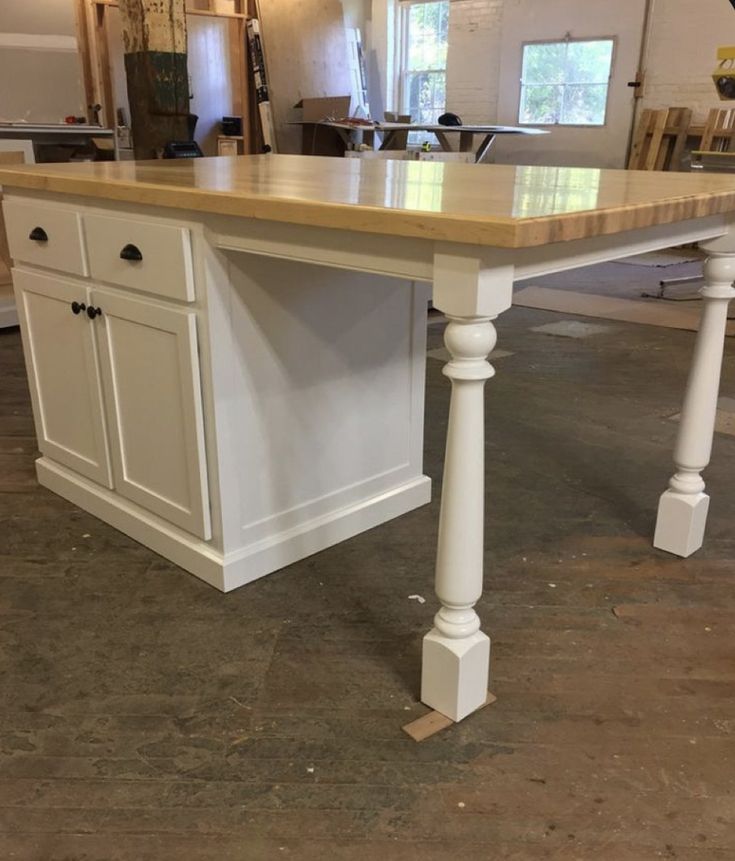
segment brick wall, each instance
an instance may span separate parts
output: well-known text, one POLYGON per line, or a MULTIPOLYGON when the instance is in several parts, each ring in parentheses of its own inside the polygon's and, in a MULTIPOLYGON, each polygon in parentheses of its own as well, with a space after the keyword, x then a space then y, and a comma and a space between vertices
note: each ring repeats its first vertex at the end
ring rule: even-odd
MULTIPOLYGON (((657 0, 654 4, 649 47, 646 63, 647 74, 641 107, 691 106, 698 121, 718 102, 710 76, 716 62, 716 50, 719 45, 735 44, 735 11, 727 0, 657 0)), ((447 107, 468 122, 492 119, 496 116, 498 101, 500 47, 503 34, 503 8, 513 0, 452 0, 450 8, 449 41, 447 76, 447 107)), ((549 14, 549 37, 556 36, 562 29, 574 29, 574 21, 560 21, 553 2, 538 6, 536 16, 549 14)), ((588 9, 587 0, 579 0, 580 4, 588 9)))
MULTIPOLYGON (((645 62, 646 73, 644 91, 641 107, 687 106, 693 108, 695 121, 703 120, 708 109, 718 106, 719 102, 710 76, 716 65, 716 48, 723 45, 735 44, 735 11, 727 0, 699 0, 695 3, 690 0, 659 0, 654 6, 647 58, 645 62)), ((722 107, 735 107, 735 103, 722 102, 722 107)))
POLYGON ((504 0, 451 0, 450 9, 447 68, 447 109, 461 116, 464 122, 482 122, 497 114, 499 78, 500 46, 504 0))

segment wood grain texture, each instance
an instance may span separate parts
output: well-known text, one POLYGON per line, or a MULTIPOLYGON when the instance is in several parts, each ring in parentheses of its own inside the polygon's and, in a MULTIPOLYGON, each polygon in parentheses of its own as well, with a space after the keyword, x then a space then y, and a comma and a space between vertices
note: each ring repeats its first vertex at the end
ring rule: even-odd
POLYGON ((0 184, 7 189, 21 188, 282 222, 501 247, 527 247, 618 232, 735 211, 735 176, 531 166, 453 164, 270 155, 169 161, 0 166, 0 184))

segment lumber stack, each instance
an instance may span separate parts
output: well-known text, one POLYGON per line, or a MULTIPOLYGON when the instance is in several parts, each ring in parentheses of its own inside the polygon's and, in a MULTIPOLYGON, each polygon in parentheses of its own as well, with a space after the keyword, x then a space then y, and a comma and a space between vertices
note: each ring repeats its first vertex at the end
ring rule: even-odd
POLYGON ((704 128, 699 150, 706 152, 730 152, 732 139, 735 134, 735 109, 710 109, 704 128))

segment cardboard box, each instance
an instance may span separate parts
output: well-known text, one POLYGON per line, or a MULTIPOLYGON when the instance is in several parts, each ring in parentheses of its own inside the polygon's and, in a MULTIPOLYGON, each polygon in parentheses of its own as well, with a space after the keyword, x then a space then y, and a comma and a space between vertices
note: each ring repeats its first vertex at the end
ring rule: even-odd
POLYGON ((337 97, 305 98, 299 101, 293 108, 302 110, 301 122, 302 126, 302 154, 337 156, 343 156, 345 151, 345 144, 336 131, 318 124, 328 118, 339 119, 349 115, 351 100, 351 96, 335 96, 337 97))
POLYGON ((302 110, 302 121, 308 123, 321 121, 328 118, 340 119, 350 115, 351 96, 344 96, 313 98, 303 98, 293 107, 302 110))

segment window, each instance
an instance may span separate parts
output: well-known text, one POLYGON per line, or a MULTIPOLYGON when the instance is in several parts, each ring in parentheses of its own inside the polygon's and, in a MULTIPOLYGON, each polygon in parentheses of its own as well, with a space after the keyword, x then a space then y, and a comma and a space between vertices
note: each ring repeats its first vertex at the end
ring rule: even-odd
POLYGON ((602 126, 605 122, 608 89, 613 53, 613 39, 599 39, 546 43, 531 43, 523 46, 523 55, 519 123, 593 126, 602 126))
POLYGON ((410 115, 413 122, 424 123, 436 123, 437 117, 445 111, 446 91, 446 64, 449 10, 449 0, 416 1, 401 3, 401 37, 399 95, 401 113, 410 115))

